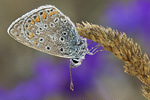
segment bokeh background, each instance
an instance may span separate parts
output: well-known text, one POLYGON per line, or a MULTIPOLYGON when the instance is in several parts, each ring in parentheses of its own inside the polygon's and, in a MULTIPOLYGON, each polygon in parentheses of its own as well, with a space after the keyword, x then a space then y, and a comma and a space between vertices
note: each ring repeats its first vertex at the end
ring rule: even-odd
POLYGON ((134 38, 134 41, 140 44, 143 52, 150 54, 150 45, 149 47, 150 39, 150 0, 0 0, 0 100, 147 100, 142 96, 141 87, 141 82, 135 77, 127 75, 124 71, 123 67, 124 63, 109 52, 105 51, 97 53, 96 55, 92 56, 87 55, 81 66, 77 68, 72 69, 73 78, 75 87, 75 91, 71 92, 69 89, 69 59, 66 59, 53 56, 34 50, 23 45, 19 43, 10 37, 7 33, 7 29, 11 23, 13 21, 27 12, 42 5, 50 4, 55 6, 62 11, 65 15, 69 16, 74 23, 83 21, 87 21, 91 23, 101 25, 115 29, 119 30, 119 32, 123 32, 127 33, 127 36, 134 38))

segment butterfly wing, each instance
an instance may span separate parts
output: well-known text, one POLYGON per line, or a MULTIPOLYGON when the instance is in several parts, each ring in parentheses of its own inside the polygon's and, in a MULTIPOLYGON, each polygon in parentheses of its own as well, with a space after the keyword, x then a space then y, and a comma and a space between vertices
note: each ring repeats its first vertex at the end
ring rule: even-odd
POLYGON ((68 17, 67 17, 62 13, 55 7, 50 5, 45 5, 47 6, 42 6, 27 13, 12 23, 8 29, 8 31, 9 35, 19 42, 27 46, 46 53, 57 56, 67 58, 74 58, 73 52, 75 51, 77 42, 80 40, 74 25, 70 20, 68 17))

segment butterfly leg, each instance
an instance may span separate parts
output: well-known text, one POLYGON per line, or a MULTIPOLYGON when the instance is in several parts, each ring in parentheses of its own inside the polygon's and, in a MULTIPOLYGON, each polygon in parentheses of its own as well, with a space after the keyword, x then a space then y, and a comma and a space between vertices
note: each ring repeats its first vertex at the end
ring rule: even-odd
POLYGON ((96 53, 100 51, 105 51, 103 50, 99 50, 97 49, 101 46, 99 45, 95 45, 97 46, 92 47, 88 52, 87 54, 91 55, 95 55, 96 53))
POLYGON ((101 46, 99 45, 97 45, 93 47, 89 50, 89 52, 93 50, 98 48, 99 47, 101 46))
POLYGON ((97 50, 94 52, 92 52, 92 55, 94 55, 98 52, 101 51, 105 51, 103 50, 97 50))
POLYGON ((88 45, 88 46, 92 44, 94 41, 91 41, 88 45))

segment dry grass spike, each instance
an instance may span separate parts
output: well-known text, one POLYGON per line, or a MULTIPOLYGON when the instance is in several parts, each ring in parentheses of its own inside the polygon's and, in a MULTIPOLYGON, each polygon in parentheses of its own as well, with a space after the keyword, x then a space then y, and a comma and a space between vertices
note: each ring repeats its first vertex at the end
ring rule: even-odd
POLYGON ((133 75, 137 77, 144 85, 142 87, 143 94, 146 98, 150 100, 150 63, 149 58, 146 53, 144 55, 142 52, 140 46, 136 43, 134 43, 132 38, 127 38, 126 34, 124 33, 120 33, 116 30, 114 30, 110 28, 105 28, 105 27, 92 24, 90 24, 87 22, 82 22, 82 24, 77 23, 76 26, 76 28, 80 36, 84 37, 100 44, 100 45, 104 47, 104 51, 105 50, 112 52, 114 55, 126 63, 125 64, 123 67, 125 68, 125 72, 131 75, 133 75))

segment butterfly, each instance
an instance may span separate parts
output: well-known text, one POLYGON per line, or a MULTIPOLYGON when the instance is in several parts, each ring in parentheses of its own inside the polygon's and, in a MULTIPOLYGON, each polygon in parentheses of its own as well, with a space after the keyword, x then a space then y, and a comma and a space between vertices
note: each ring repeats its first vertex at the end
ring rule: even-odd
POLYGON ((40 51, 48 54, 60 57, 66 58, 70 58, 70 80, 71 78, 70 88, 73 92, 74 89, 73 86, 71 70, 71 67, 77 67, 80 65, 81 65, 82 60, 85 59, 85 55, 87 54, 92 55, 95 53, 89 51, 87 47, 87 43, 86 39, 79 36, 74 24, 73 23, 72 21, 59 10, 54 6, 50 5, 46 5, 44 6, 40 6, 40 7, 29 12, 25 14, 19 18, 14 21, 9 27, 7 31, 10 36, 19 42, 29 47, 40 51))

